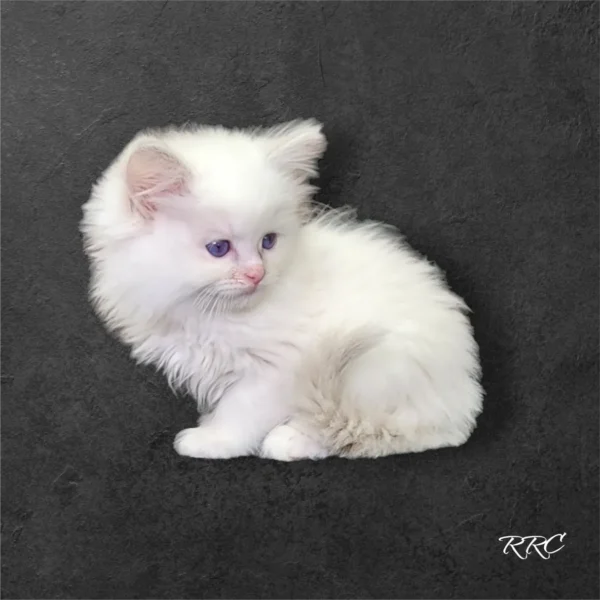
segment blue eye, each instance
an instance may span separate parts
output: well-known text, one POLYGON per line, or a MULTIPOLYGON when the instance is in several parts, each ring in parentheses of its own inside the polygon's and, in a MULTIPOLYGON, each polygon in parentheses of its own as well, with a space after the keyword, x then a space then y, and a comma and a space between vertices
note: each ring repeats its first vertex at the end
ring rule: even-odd
POLYGON ((229 241, 225 240, 219 240, 208 243, 206 246, 207 251, 213 256, 219 258, 224 256, 230 251, 231 245, 229 241))
POLYGON ((268 233, 270 234, 265 235, 262 240, 262 248, 268 250, 273 248, 275 244, 277 238, 277 234, 273 233, 268 233))

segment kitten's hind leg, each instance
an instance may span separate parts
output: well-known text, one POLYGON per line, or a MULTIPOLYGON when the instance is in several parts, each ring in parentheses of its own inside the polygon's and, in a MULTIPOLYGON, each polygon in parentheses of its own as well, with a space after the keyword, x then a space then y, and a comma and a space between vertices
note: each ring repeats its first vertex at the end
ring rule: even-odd
POLYGON ((367 331, 329 337, 306 361, 300 381, 305 382, 305 390, 297 396, 304 399, 300 406, 301 415, 333 454, 348 458, 376 457, 399 453, 419 452, 430 449, 460 445, 467 440, 475 424, 475 419, 481 408, 481 389, 477 380, 475 359, 459 345, 457 350, 448 342, 449 348, 419 340, 412 342, 401 336, 371 334, 367 331))
POLYGON ((269 459, 289 462, 299 460, 316 460, 326 458, 330 454, 326 447, 315 437, 308 435, 295 426, 294 422, 292 419, 290 422, 277 426, 267 435, 262 444, 260 451, 260 456, 269 459))

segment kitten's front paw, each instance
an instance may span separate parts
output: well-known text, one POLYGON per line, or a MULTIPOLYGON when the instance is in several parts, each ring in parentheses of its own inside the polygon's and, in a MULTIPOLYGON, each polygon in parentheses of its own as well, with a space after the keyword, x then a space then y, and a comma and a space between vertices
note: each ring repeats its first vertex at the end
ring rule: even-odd
POLYGON ((289 425, 284 424, 275 428, 267 435, 262 444, 260 454, 264 458, 282 461, 309 460, 315 460, 325 458, 329 455, 327 449, 318 442, 307 436, 289 425))
POLYGON ((206 427, 196 427, 183 430, 176 435, 174 442, 174 448, 178 454, 195 458, 220 459, 227 459, 245 454, 232 440, 221 434, 206 427))

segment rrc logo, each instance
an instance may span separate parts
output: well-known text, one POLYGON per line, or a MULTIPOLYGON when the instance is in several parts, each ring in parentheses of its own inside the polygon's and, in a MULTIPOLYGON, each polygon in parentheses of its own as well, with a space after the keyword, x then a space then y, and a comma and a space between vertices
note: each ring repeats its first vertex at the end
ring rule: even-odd
POLYGON ((512 535, 499 538, 499 541, 507 541, 503 551, 504 554, 508 554, 511 549, 519 558, 523 560, 527 559, 534 550, 542 559, 547 560, 552 555, 564 548, 564 545, 557 546, 566 538, 566 533, 561 533, 547 538, 543 536, 524 536, 526 537, 512 535), (557 537, 559 541, 556 541, 557 537))

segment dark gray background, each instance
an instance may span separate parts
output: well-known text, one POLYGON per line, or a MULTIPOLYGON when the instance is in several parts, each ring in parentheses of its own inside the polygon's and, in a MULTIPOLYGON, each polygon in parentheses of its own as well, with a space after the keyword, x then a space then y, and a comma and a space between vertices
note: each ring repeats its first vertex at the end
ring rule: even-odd
POLYGON ((2 2, 2 585, 5 598, 252 598, 265 597, 446 598, 598 598, 598 3, 466 3, 2 2), (170 448, 175 432, 194 423, 195 409, 190 399, 173 397, 162 377, 131 362, 127 351, 105 333, 86 301, 87 268, 78 231, 79 212, 94 180, 140 128, 190 121, 255 126, 311 115, 323 121, 331 145, 322 164, 320 201, 358 206, 361 215, 396 224, 416 248, 441 265, 454 289, 468 300, 482 353, 487 399, 477 432, 463 448, 369 461, 279 464, 251 458, 221 462, 181 459, 170 448), (547 561, 504 555, 498 537, 509 534, 548 536, 566 531, 566 547, 547 561))

